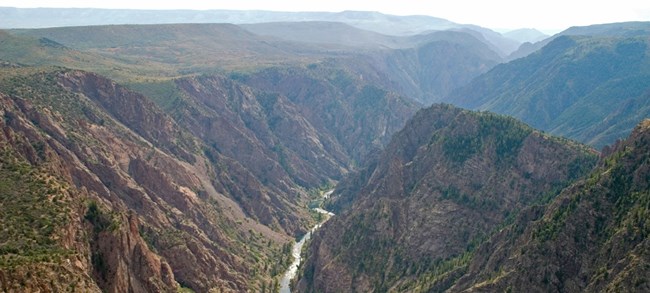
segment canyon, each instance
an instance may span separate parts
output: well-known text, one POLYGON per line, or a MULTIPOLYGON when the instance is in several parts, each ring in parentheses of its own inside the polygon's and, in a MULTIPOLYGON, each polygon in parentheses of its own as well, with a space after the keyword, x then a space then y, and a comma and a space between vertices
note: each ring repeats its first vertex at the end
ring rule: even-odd
MULTIPOLYGON (((60 26, 46 16, 38 27, 0 29, 0 241, 0 292, 439 292, 498 291, 513 292, 648 291, 648 121, 649 23, 641 22, 575 27, 532 44, 513 39, 540 35, 530 31, 510 35, 430 17, 402 17, 366 12, 284 14, 268 12, 245 14, 211 11, 231 23, 184 23, 189 12, 177 12, 178 23, 120 23, 60 26), (267 22, 250 23, 251 14, 267 22)), ((87 10, 88 15, 103 13, 111 19, 131 19, 133 11, 87 10)), ((38 13, 42 10, 0 9, 8 22, 17 13, 38 13)))

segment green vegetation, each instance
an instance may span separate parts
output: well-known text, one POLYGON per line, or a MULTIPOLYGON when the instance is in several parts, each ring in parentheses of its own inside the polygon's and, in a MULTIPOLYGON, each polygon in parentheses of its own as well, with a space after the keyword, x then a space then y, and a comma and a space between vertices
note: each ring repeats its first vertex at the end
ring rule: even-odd
POLYGON ((418 274, 413 275, 398 281, 397 287, 400 292, 430 292, 432 291, 441 292, 449 288, 455 280, 467 271, 467 267, 470 263, 474 255, 473 251, 468 251, 463 254, 445 259, 437 259, 433 262, 429 261, 424 261, 420 263, 426 265, 413 270, 418 274))
POLYGON ((4 93, 11 96, 32 101, 36 103, 41 107, 45 107, 49 109, 53 109, 68 118, 66 121, 73 124, 75 120, 86 117, 91 106, 87 104, 76 95, 62 88, 58 83, 57 76, 66 72, 67 69, 52 67, 30 67, 16 70, 0 69, 0 92, 4 93))
POLYGON ((125 86, 136 92, 138 92, 150 98, 162 109, 167 112, 172 112, 173 108, 179 105, 181 97, 181 92, 177 87, 173 79, 167 80, 149 80, 137 83, 130 83, 125 86))
POLYGON ((323 214, 311 211, 312 209, 317 208, 322 208, 325 200, 323 197, 324 194, 330 190, 332 190, 335 186, 333 182, 329 182, 324 184, 319 187, 310 189, 307 191, 308 197, 309 195, 308 201, 309 199, 308 207, 313 217, 317 217, 317 222, 320 222, 322 218, 322 215, 323 214))
POLYGON ((649 268, 646 261, 641 259, 647 258, 646 240, 650 234, 650 193, 648 186, 650 163, 647 143, 650 136, 647 121, 636 129, 628 140, 618 143, 613 152, 601 160, 598 167, 590 174, 563 191, 555 200, 548 204, 542 217, 517 222, 490 243, 490 247, 498 247, 499 252, 494 253, 485 251, 478 259, 483 262, 474 263, 475 271, 469 273, 475 278, 474 288, 479 288, 483 285, 493 283, 501 287, 509 287, 515 292, 524 288, 544 291, 565 286, 578 280, 585 281, 576 290, 593 292, 610 290, 617 291, 642 291, 649 268), (574 264, 579 264, 580 272, 574 270, 574 264), (500 264, 494 272, 487 271, 494 269, 493 264, 500 264))
MULTIPOLYGON (((504 230, 517 235, 524 233, 523 227, 506 230, 521 217, 529 217, 528 208, 539 200, 550 200, 575 177, 584 175, 593 166, 596 156, 585 147, 571 141, 552 138, 512 118, 485 112, 474 112, 447 105, 435 105, 419 112, 393 139, 381 156, 368 163, 370 167, 349 180, 361 187, 339 186, 340 190, 358 193, 357 202, 336 222, 343 227, 327 227, 320 233, 340 233, 316 238, 313 245, 327 252, 318 255, 329 255, 332 260, 313 260, 315 264, 326 264, 322 267, 306 267, 303 274, 306 283, 316 291, 328 285, 316 276, 309 280, 310 274, 321 270, 325 276, 344 270, 351 272, 352 286, 345 283, 332 285, 339 291, 354 290, 355 283, 362 283, 362 290, 408 292, 442 292, 449 288, 472 268, 470 264, 493 236, 499 237, 504 230)), ((491 282, 496 282, 508 274, 498 268, 488 274, 491 282)))
POLYGON ((491 198, 484 196, 477 196, 464 193, 461 193, 458 189, 453 186, 449 186, 441 191, 441 199, 449 200, 462 206, 477 210, 488 211, 494 211, 500 208, 498 203, 496 199, 491 198))
POLYGON ((76 252, 62 248, 59 240, 63 230, 72 220, 75 201, 71 196, 69 187, 50 175, 45 169, 33 166, 26 162, 5 146, 0 145, 0 221, 3 225, 0 229, 0 268, 7 267, 11 268, 17 266, 35 262, 59 262, 65 256, 76 252))
POLYGON ((650 43, 646 37, 611 37, 559 36, 538 52, 498 67, 488 73, 481 76, 462 89, 454 93, 447 101, 467 108, 493 111, 518 118, 536 128, 547 131, 555 135, 565 136, 600 148, 626 136, 640 120, 650 115, 650 103, 648 97, 650 86, 650 43))
POLYGON ((639 164, 644 164, 643 159, 639 157, 639 151, 631 147, 627 147, 606 158, 598 169, 594 170, 581 186, 584 191, 573 195, 562 203, 554 212, 535 232, 534 236, 542 242, 556 239, 557 235, 562 231, 567 223, 567 219, 582 205, 591 205, 599 212, 606 207, 613 205, 614 217, 609 227, 604 227, 605 223, 597 220, 596 232, 609 238, 616 233, 623 231, 643 238, 650 234, 650 221, 646 221, 650 211, 650 199, 648 190, 639 191, 635 187, 634 178, 630 176, 630 170, 639 164), (609 202, 602 202, 605 198, 609 202))
POLYGON ((165 83, 171 78, 207 73, 207 74, 222 73, 233 70, 245 71, 250 69, 288 64, 305 64, 313 62, 317 58, 288 53, 270 44, 264 39, 251 34, 238 26, 226 24, 161 24, 159 25, 123 25, 56 28, 25 30, 14 30, 0 36, 0 59, 9 60, 28 65, 56 65, 95 72, 105 75, 124 83, 165 83))
POLYGON ((119 217, 115 214, 103 211, 98 205, 96 201, 92 200, 88 203, 88 207, 84 218, 88 221, 93 225, 93 230, 95 234, 105 231, 113 232, 119 228, 121 224, 119 217))
POLYGON ((442 146, 445 156, 458 163, 462 163, 471 157, 479 153, 483 152, 485 147, 492 146, 496 153, 498 160, 502 163, 515 157, 525 138, 532 133, 533 129, 527 126, 513 118, 487 112, 477 113, 477 120, 472 122, 474 125, 458 126, 467 128, 458 129, 458 133, 451 133, 442 138, 442 146))
POLYGON ((195 293, 195 291, 189 288, 184 287, 179 285, 178 290, 177 292, 180 293, 195 293))

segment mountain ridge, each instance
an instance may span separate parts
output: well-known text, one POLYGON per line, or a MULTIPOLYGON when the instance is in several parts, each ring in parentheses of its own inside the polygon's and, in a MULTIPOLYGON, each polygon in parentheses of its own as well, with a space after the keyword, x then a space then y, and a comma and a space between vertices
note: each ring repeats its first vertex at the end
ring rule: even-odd
POLYGON ((513 119, 485 112, 473 112, 446 105, 434 105, 418 112, 401 131, 396 134, 384 151, 368 164, 368 168, 340 183, 330 200, 339 213, 325 224, 314 237, 297 287, 300 292, 320 291, 325 292, 388 290, 405 291, 414 290, 417 280, 440 270, 439 265, 451 259, 462 258, 466 261, 473 248, 520 209, 553 196, 574 179, 588 171, 595 161, 595 155, 586 147, 570 141, 548 136, 513 119))
POLYGON ((81 9, 68 9, 48 8, 32 9, 0 8, 0 12, 6 24, 0 23, 0 28, 40 28, 45 27, 120 24, 198 23, 212 23, 219 22, 223 23, 244 24, 289 21, 293 22, 312 21, 332 21, 346 23, 358 28, 394 36, 414 35, 431 30, 470 29, 479 32, 495 46, 499 48, 504 57, 517 49, 517 42, 489 29, 473 25, 458 24, 444 19, 421 15, 399 16, 367 11, 321 12, 285 12, 263 11, 211 10, 202 11, 190 10, 174 10, 170 11, 142 10, 81 9), (37 20, 36 24, 28 21, 37 20), (85 16, 80 19, 79 15, 85 16), (43 22, 47 24, 38 24, 43 22))
POLYGON ((638 292, 647 291, 650 286, 644 276, 648 276, 648 244, 649 226, 647 222, 649 192, 648 179, 648 144, 650 136, 650 120, 646 119, 638 124, 628 138, 611 147, 594 172, 564 191, 542 211, 530 218, 521 218, 486 242, 470 265, 468 271, 450 291, 479 290, 493 291, 530 289, 545 291, 615 291, 638 292), (496 273, 498 277, 487 277, 496 273), (522 272, 526 272, 529 276, 523 276, 522 272))
POLYGON ((526 57, 504 64, 498 65, 489 72, 475 79, 466 86, 453 92, 444 101, 472 109, 488 110, 520 118, 534 127, 559 135, 563 135, 592 145, 599 148, 625 137, 635 126, 638 121, 650 114, 647 104, 650 87, 648 76, 650 69, 648 58, 648 44, 646 37, 608 37, 566 36, 562 35, 555 38, 540 50, 526 57))
MULTIPOLYGON (((68 247, 79 247, 77 271, 82 276, 91 276, 104 291, 113 288, 118 291, 139 290, 159 283, 161 291, 175 291, 176 281, 198 290, 214 288, 238 291, 262 286, 278 273, 284 261, 278 262, 278 256, 282 255, 282 245, 290 239, 282 230, 305 231, 310 222, 309 215, 297 208, 291 208, 291 214, 283 212, 266 216, 260 211, 248 214, 235 200, 241 190, 223 188, 238 181, 254 186, 256 180, 237 161, 215 153, 211 158, 230 171, 218 170, 201 150, 199 141, 188 135, 168 116, 143 96, 128 90, 96 74, 60 69, 34 72, 33 68, 24 68, 25 73, 15 72, 3 78, 0 92, 5 102, 3 126, 3 144, 15 150, 33 166, 52 165, 51 173, 74 191, 75 213, 66 230, 79 236, 69 241, 68 247), (261 220, 278 223, 273 229, 261 224, 261 220), (263 265, 273 259, 274 265, 263 265), (293 217, 292 221, 282 221, 288 217, 293 217)), ((18 274, 12 283, 20 282, 24 265, 0 268, 3 274, 18 274)), ((297 204, 287 200, 266 207, 271 210, 297 204)), ((30 256, 28 251, 19 250, 2 257, 30 256)), ((61 258, 52 266, 65 269, 65 258, 61 258)), ((271 192, 258 187, 258 191, 271 192)), ((64 284, 73 286, 73 281, 64 284)))

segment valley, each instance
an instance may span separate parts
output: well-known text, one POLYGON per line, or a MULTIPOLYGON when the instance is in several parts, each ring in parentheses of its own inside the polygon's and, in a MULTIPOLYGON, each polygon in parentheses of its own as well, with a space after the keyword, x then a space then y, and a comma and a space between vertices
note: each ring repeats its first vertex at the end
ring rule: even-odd
MULTIPOLYGON (((280 293, 287 293, 291 292, 290 288, 291 286, 291 282, 296 276, 299 267, 301 263, 301 255, 303 247, 311 238, 311 236, 331 217, 335 215, 330 212, 319 207, 311 209, 320 214, 325 216, 325 218, 310 229, 305 235, 300 238, 300 240, 293 244, 291 254, 294 260, 289 267, 283 276, 280 282, 280 293)), ((331 190, 323 193, 323 198, 329 197, 335 190, 331 190)))
POLYGON ((0 7, 0 188, 0 292, 647 292, 650 288, 649 221, 650 54, 648 21, 573 27, 549 37, 531 28, 501 33, 483 27, 427 16, 400 16, 360 11, 310 12, 72 9, 24 9, 0 7))

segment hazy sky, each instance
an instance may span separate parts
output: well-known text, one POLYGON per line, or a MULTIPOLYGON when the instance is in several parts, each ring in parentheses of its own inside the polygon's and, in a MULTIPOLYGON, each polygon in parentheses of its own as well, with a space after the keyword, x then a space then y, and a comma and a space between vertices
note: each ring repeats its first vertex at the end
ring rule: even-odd
POLYGON ((368 0, 364 1, 342 0, 315 1, 307 0, 246 0, 212 1, 186 0, 181 1, 87 0, 54 1, 48 0, 35 1, 29 0, 0 0, 0 6, 19 7, 84 7, 107 8, 152 9, 228 9, 247 10, 252 9, 282 11, 333 11, 354 10, 377 11, 388 14, 405 15, 419 14, 444 18, 459 23, 471 23, 495 29, 524 28, 536 28, 544 30, 560 30, 572 26, 638 20, 650 21, 650 0, 555 0, 533 1, 511 0, 449 0, 439 1, 395 0, 368 0))

